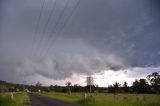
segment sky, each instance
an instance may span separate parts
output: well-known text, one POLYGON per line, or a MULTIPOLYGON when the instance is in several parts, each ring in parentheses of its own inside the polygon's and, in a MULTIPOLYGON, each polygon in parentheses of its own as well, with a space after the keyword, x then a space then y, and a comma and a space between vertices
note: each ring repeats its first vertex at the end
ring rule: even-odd
POLYGON ((65 85, 66 81, 70 81, 74 84, 86 85, 86 76, 94 76, 94 83, 100 86, 107 86, 117 81, 120 83, 127 81, 130 86, 135 79, 144 78, 153 72, 160 70, 160 20, 159 8, 160 2, 157 0, 13 0, 0 0, 0 80, 3 80, 16 83, 22 83, 25 81, 29 84, 34 84, 39 81, 44 85, 65 85))

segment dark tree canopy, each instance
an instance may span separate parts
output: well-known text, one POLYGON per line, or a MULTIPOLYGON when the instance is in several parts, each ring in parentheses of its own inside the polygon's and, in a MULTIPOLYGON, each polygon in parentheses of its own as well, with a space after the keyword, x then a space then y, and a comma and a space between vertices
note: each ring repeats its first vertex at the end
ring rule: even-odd
POLYGON ((147 93, 151 92, 151 90, 150 86, 145 79, 141 79, 139 80, 135 80, 133 83, 132 88, 133 92, 138 93, 147 93))
POLYGON ((123 90, 124 92, 128 92, 129 91, 129 87, 127 82, 125 81, 124 80, 123 86, 123 90))
POLYGON ((160 93, 160 74, 157 72, 155 72, 147 76, 147 78, 150 82, 152 86, 157 93, 160 93))

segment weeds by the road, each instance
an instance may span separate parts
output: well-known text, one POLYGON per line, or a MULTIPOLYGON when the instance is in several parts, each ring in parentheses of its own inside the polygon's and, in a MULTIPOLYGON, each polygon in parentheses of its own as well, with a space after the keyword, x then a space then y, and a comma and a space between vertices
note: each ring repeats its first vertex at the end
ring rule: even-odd
POLYGON ((78 101, 77 102, 78 104, 87 105, 91 105, 91 106, 95 104, 95 100, 94 96, 90 95, 88 97, 84 98, 82 98, 78 101))
POLYGON ((22 92, 18 92, 16 93, 0 93, 0 106, 29 106, 29 99, 27 93, 22 92))
POLYGON ((0 97, 0 106, 16 106, 16 102, 7 97, 3 98, 5 97, 0 97))
POLYGON ((69 95, 70 94, 60 93, 38 93, 38 94, 46 96, 53 98, 58 99, 69 102, 83 105, 88 106, 160 106, 160 95, 152 94, 116 94, 118 95, 110 94, 106 94, 108 93, 102 94, 103 93, 92 94, 92 96, 88 95, 87 99, 86 97, 85 99, 84 93, 73 93, 69 95))

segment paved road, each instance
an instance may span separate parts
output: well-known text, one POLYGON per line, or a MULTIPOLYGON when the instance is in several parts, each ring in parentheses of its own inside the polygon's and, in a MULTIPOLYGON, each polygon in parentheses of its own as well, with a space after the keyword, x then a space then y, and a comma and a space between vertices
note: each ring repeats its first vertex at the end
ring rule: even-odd
POLYGON ((57 100, 47 97, 34 94, 30 93, 29 92, 29 96, 31 101, 31 106, 78 106, 74 104, 70 104, 63 101, 57 100))

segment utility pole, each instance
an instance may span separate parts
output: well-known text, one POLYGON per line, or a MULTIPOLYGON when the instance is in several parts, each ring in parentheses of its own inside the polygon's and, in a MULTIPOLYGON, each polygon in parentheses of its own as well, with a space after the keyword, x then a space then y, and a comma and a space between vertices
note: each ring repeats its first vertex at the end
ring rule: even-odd
POLYGON ((25 91, 26 87, 25 89, 26 81, 23 81, 23 91, 25 91))
POLYGON ((92 90, 92 85, 94 85, 93 78, 94 77, 88 76, 86 80, 87 84, 88 87, 89 85, 89 91, 91 94, 92 90))
POLYGON ((91 92, 91 84, 90 86, 90 94, 91 92))

